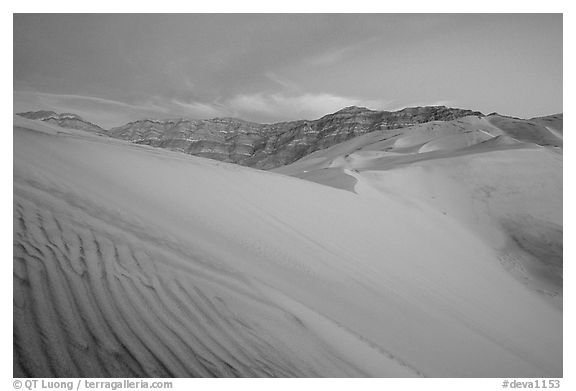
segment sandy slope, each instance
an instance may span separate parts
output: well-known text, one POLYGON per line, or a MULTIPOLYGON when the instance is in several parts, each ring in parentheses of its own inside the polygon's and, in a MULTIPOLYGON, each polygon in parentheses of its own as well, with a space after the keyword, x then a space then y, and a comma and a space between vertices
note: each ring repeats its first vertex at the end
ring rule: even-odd
MULTIPOLYGON (((344 185, 334 187, 286 176, 135 145, 15 118, 14 143, 14 376, 475 376, 562 376, 562 310, 550 291, 540 292, 544 283, 526 272, 530 285, 511 272, 504 258, 538 251, 549 254, 546 241, 535 249, 518 249, 527 235, 540 236, 539 228, 507 246, 505 232, 517 232, 518 216, 533 206, 530 195, 509 200, 511 189, 493 190, 495 202, 474 199, 477 182, 448 162, 445 170, 435 166, 447 151, 431 141, 440 136, 462 133, 453 130, 418 136, 386 151, 384 136, 370 133, 291 166, 294 175, 318 174, 317 182, 323 181, 323 167, 332 167, 332 185, 345 176, 344 185), (490 235, 495 220, 513 208, 509 230, 490 235), (410 161, 422 146, 434 158, 418 162, 410 161), (427 200, 432 188, 438 195, 438 201, 427 200), (367 147, 348 156, 342 151, 367 147)), ((540 156, 546 156, 542 178, 561 166, 561 154, 497 141, 493 158, 499 168, 509 155, 498 156, 501 151, 524 153, 509 165, 540 164, 540 156)), ((552 225, 550 237, 561 224, 561 212, 552 204, 529 217, 552 225)), ((450 142, 451 148, 474 148, 480 140, 494 140, 479 133, 450 142)), ((558 186, 555 177, 533 186, 558 186)), ((461 155, 474 158, 491 154, 476 151, 461 155)), ((544 203, 549 187, 533 203, 544 203)))
POLYGON ((291 165, 280 168, 276 171, 335 187, 358 191, 359 186, 353 184, 361 182, 385 194, 398 196, 419 206, 441 212, 444 218, 459 222, 467 230, 472 232, 498 252, 500 259, 509 270, 530 287, 550 298, 557 306, 561 306, 562 284, 562 148, 546 147, 512 138, 507 134, 522 134, 521 140, 538 140, 554 135, 561 141, 561 115, 536 120, 556 126, 535 127, 524 124, 519 128, 511 128, 512 119, 504 117, 470 117, 448 122, 433 122, 391 132, 376 132, 316 153, 291 165), (506 123, 504 130, 496 127, 494 123, 506 123), (529 132, 522 133, 528 126, 529 132))

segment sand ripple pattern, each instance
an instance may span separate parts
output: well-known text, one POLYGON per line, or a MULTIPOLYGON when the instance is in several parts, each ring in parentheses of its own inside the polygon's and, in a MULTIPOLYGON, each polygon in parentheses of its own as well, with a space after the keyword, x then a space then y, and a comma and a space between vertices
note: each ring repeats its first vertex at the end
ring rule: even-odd
POLYGON ((298 319, 252 293, 250 283, 237 276, 214 273, 208 269, 171 270, 165 253, 144 242, 131 241, 94 228, 19 194, 14 194, 14 376, 53 377, 268 377, 358 375, 363 374, 332 355, 328 347, 319 345, 298 319), (304 342, 295 347, 290 344, 292 337, 304 342), (313 370, 309 362, 317 364, 313 370), (272 337, 270 330, 277 330, 272 337))

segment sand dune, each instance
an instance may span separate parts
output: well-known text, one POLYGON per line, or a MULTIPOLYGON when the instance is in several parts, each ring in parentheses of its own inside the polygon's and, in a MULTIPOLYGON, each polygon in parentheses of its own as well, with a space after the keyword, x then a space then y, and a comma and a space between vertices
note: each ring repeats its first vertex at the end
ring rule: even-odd
MULTIPOLYGON (((377 132, 311 155, 291 165, 275 170, 329 186, 344 188, 344 184, 356 179, 385 194, 403 198, 421 206, 441 212, 446 218, 463 224, 465 229, 474 233, 499 252, 501 262, 522 281, 560 306, 562 291, 562 150, 515 139, 505 134, 522 133, 523 128, 510 130, 510 119, 502 117, 499 121, 507 123, 505 130, 495 127, 494 116, 485 118, 470 117, 448 122, 433 122, 399 130, 394 134, 387 132, 377 132)), ((555 125, 560 131, 547 127, 539 130, 539 134, 556 134, 561 141, 561 125, 556 120, 555 125)), ((525 140, 536 138, 535 131, 532 127, 521 139, 525 140)))
POLYGON ((490 125, 475 118, 447 124, 427 123, 403 138, 403 131, 374 132, 322 151, 272 173, 127 143, 18 118, 14 127, 14 376, 225 376, 562 377, 561 248, 561 153, 522 142, 500 142, 490 125))

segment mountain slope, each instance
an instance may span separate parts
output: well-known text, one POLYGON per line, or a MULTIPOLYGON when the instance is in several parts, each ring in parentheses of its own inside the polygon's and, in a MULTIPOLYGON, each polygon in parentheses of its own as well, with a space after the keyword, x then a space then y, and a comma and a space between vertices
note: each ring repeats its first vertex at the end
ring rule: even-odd
MULTIPOLYGON (((108 130, 107 134, 112 137, 203 157, 264 169, 269 169, 288 164, 314 151, 328 147, 362 134, 381 129, 393 129, 434 120, 449 120, 469 115, 483 116, 478 112, 449 108, 442 106, 409 108, 394 112, 374 111, 357 107, 349 107, 314 121, 303 120, 273 124, 258 124, 230 118, 218 118, 207 120, 192 120, 188 119, 168 120, 147 119, 133 122, 108 130)), ((57 119, 57 115, 51 112, 19 113, 26 118, 57 122, 61 127, 88 130, 93 130, 81 126, 78 121, 70 123, 57 119)))
POLYGON ((63 128, 75 129, 98 133, 102 134, 106 132, 103 128, 87 121, 75 114, 69 113, 63 113, 59 114, 52 111, 36 111, 32 112, 27 112, 16 114, 22 117, 35 120, 39 120, 45 122, 59 126, 63 128))
MULTIPOLYGON (((361 163, 344 172, 356 181, 347 191, 300 179, 128 143, 24 119, 14 119, 14 376, 365 376, 562 377, 562 309, 511 274, 501 260, 501 249, 469 227, 419 200, 418 176, 410 175, 408 196, 386 189, 386 182, 368 175, 381 161, 361 163)), ((357 144, 379 133, 375 132, 347 142, 357 144)), ((464 202, 467 193, 454 193, 454 200, 464 202)), ((380 147, 360 153, 386 154, 380 147)), ((397 148, 417 148, 406 140, 397 148)))
POLYGON ((305 120, 266 125, 250 123, 233 119, 217 119, 198 121, 191 120, 169 121, 138 121, 119 128, 110 129, 109 134, 114 137, 183 152, 198 156, 207 157, 257 168, 268 169, 288 164, 314 151, 328 147, 359 135, 379 129, 391 129, 428 121, 452 119, 467 115, 483 115, 469 110, 453 109, 441 106, 410 108, 395 112, 375 111, 357 107, 349 107, 314 121, 305 120))

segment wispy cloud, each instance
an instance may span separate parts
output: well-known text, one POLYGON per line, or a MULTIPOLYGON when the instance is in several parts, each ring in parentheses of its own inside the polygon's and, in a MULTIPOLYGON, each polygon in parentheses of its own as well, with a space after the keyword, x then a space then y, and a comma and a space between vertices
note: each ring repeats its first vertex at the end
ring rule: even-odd
POLYGON ((314 66, 326 66, 334 64, 339 62, 346 58, 347 56, 354 48, 353 46, 348 46, 346 47, 329 50, 319 54, 307 59, 307 63, 314 66))
POLYGON ((183 101, 176 99, 168 99, 160 97, 150 97, 148 101, 142 104, 132 104, 98 97, 67 94, 57 94, 26 91, 15 91, 14 96, 14 112, 38 110, 52 110, 58 112, 71 112, 79 115, 87 120, 108 128, 124 124, 128 122, 144 118, 156 118, 161 119, 168 118, 183 117, 203 119, 231 115, 230 111, 224 106, 216 102, 183 101))
POLYGON ((345 46, 337 47, 329 49, 314 55, 304 60, 307 65, 316 66, 329 66, 341 62, 358 54, 360 51, 364 53, 366 48, 375 42, 378 41, 379 37, 370 37, 345 46))
POLYGON ((183 102, 175 99, 170 102, 177 107, 183 109, 187 116, 195 117, 200 118, 210 118, 229 115, 228 110, 220 104, 214 103, 205 103, 193 101, 191 102, 183 102))
POLYGON ((111 127, 120 125, 133 120, 145 117, 162 117, 169 115, 170 111, 167 107, 157 104, 151 101, 144 104, 131 104, 119 101, 106 99, 98 97, 67 94, 58 94, 29 91, 14 91, 14 112, 19 112, 33 110, 52 110, 58 112, 71 112, 79 115, 87 120, 98 124, 104 127, 111 127))
POLYGON ((275 118, 280 118, 284 120, 305 118, 314 119, 348 106, 356 105, 374 108, 380 108, 387 102, 342 96, 326 93, 311 93, 297 94, 273 93, 269 94, 263 93, 257 93, 255 94, 244 94, 238 95, 229 100, 227 104, 231 111, 241 116, 259 117, 263 120, 275 118))
POLYGON ((301 87, 296 83, 290 80, 284 78, 273 72, 267 72, 265 75, 267 79, 271 80, 272 81, 286 90, 291 91, 300 91, 301 87))
POLYGON ((15 91, 15 94, 18 98, 23 99, 31 98, 48 105, 59 104, 78 104, 79 102, 118 107, 135 110, 157 110, 161 111, 165 109, 160 106, 154 105, 153 104, 139 105, 129 104, 124 102, 96 97, 70 94, 59 94, 24 91, 15 91))
POLYGON ((75 113, 90 121, 107 128, 121 125, 141 118, 170 118, 181 117, 201 119, 219 117, 234 117, 259 122, 273 122, 302 119, 315 119, 348 106, 357 105, 379 110, 386 109, 391 101, 365 99, 326 93, 301 93, 297 91, 287 91, 272 93, 239 94, 227 99, 219 99, 207 102, 193 101, 184 101, 177 99, 150 98, 148 103, 138 105, 95 97, 65 94, 61 95, 24 91, 14 92, 14 112, 42 109, 75 113))

